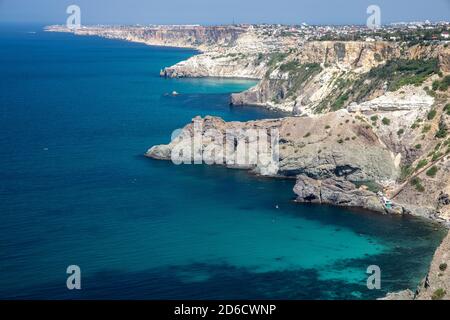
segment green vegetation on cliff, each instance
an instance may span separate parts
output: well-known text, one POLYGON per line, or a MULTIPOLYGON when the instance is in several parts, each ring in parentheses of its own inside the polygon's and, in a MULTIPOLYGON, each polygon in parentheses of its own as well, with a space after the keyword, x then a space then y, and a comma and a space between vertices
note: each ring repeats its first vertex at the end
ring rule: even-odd
POLYGON ((435 92, 436 90, 443 91, 447 91, 450 85, 450 76, 445 76, 442 81, 436 80, 434 81, 432 85, 432 88, 435 92))
POLYGON ((431 75, 439 72, 438 61, 437 59, 417 60, 396 59, 387 61, 386 64, 374 68, 356 81, 350 91, 354 96, 356 101, 360 101, 364 99, 375 91, 383 88, 386 83, 387 85, 387 91, 395 91, 405 85, 414 85, 419 86, 431 75))
POLYGON ((267 64, 268 69, 266 73, 266 77, 267 77, 271 74, 278 64, 282 62, 288 55, 287 53, 279 52, 275 52, 277 53, 272 53, 269 58, 269 60, 267 64))
POLYGON ((413 172, 411 165, 404 165, 402 166, 401 167, 401 171, 399 179, 400 183, 401 182, 405 181, 413 172))
POLYGON ((431 121, 432 120, 434 119, 437 113, 438 112, 434 109, 432 109, 432 110, 428 112, 427 117, 427 119, 431 121))
POLYGON ((440 288, 436 290, 433 294, 431 298, 433 299, 431 300, 442 300, 446 294, 446 291, 444 289, 440 288))
POLYGON ((289 88, 287 96, 289 97, 295 95, 301 87, 306 81, 320 73, 322 71, 322 67, 317 63, 308 63, 306 64, 302 64, 290 72, 290 76, 292 77, 291 84, 290 88, 289 88))
POLYGON ((415 187, 417 191, 422 192, 426 191, 425 190, 425 188, 422 184, 422 182, 420 178, 416 177, 411 180, 411 184, 415 187))
POLYGON ((416 170, 419 170, 426 166, 428 163, 429 162, 425 159, 423 159, 419 161, 417 165, 416 170))
POLYGON ((405 85, 420 85, 431 75, 439 72, 438 63, 438 59, 420 60, 408 60, 400 59, 398 60, 392 60, 387 63, 382 68, 381 74, 385 79, 389 81, 388 90, 395 91, 405 85))
POLYGON ((441 138, 441 139, 446 137, 448 133, 448 130, 446 125, 445 122, 440 121, 438 130, 435 135, 436 138, 441 138))
POLYGON ((390 125, 391 121, 389 118, 384 117, 382 120, 382 123, 387 126, 390 125))
POLYGON ((430 168, 426 173, 427 176, 434 177, 436 176, 438 169, 436 166, 434 166, 430 168))
POLYGON ((294 60, 283 64, 279 67, 280 72, 289 73, 289 79, 287 82, 287 89, 286 98, 295 97, 297 93, 307 81, 318 74, 322 71, 322 67, 317 63, 312 63, 300 64, 298 61, 294 60))
MULTIPOLYGON (((406 85, 414 85, 419 86, 431 75, 439 73, 438 59, 419 59, 413 60, 401 59, 387 60, 387 62, 374 68, 370 71, 353 79, 339 77, 336 79, 333 92, 323 99, 321 103, 316 108, 316 112, 333 111, 346 107, 351 102, 360 102, 365 101, 385 91, 395 91, 406 85)), ((446 77, 442 81, 434 85, 440 88, 446 86, 446 77)))

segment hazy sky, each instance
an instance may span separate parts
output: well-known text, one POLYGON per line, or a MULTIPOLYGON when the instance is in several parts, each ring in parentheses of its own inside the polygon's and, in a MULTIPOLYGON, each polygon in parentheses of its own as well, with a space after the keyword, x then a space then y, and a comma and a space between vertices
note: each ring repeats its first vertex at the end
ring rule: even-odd
POLYGON ((212 0, 62 0, 0 0, 0 22, 13 22, 65 23, 67 17, 66 10, 68 5, 75 4, 81 7, 81 23, 86 24, 175 24, 228 24, 233 22, 240 23, 279 23, 292 24, 305 22, 312 24, 365 24, 367 18, 366 9, 369 4, 376 4, 380 6, 382 23, 387 23, 399 21, 436 20, 450 20, 450 0, 224 0, 218 1, 212 0))

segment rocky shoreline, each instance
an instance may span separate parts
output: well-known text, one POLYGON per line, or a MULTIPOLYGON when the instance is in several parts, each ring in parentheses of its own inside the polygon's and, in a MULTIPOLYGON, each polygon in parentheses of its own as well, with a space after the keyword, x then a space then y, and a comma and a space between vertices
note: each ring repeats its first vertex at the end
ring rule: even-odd
MULTIPOLYGON (((94 35, 155 45, 195 48, 201 53, 177 64, 161 69, 161 77, 204 77, 247 78, 261 80, 256 86, 244 92, 231 95, 230 102, 234 105, 254 105, 283 111, 293 115, 280 119, 243 122, 226 122, 216 117, 196 118, 182 129, 180 135, 167 145, 152 146, 145 155, 158 160, 172 160, 174 150, 181 147, 192 150, 196 125, 201 128, 202 147, 214 149, 220 154, 236 157, 238 144, 227 145, 208 136, 209 129, 221 133, 231 130, 236 141, 242 138, 242 130, 277 130, 279 134, 279 161, 276 166, 266 161, 242 165, 221 163, 231 168, 246 169, 261 175, 296 179, 294 190, 298 202, 303 202, 361 208, 385 214, 409 214, 427 218, 450 226, 450 139, 447 135, 450 124, 449 88, 444 86, 450 76, 450 48, 442 43, 412 44, 383 41, 317 41, 298 36, 292 32, 279 32, 276 26, 246 26, 209 27, 191 26, 115 27, 85 27, 74 32, 79 35, 94 35)), ((409 291, 390 294, 385 299, 449 299, 448 270, 443 266, 450 263, 450 234, 436 251, 428 275, 416 293, 409 291)), ((61 32, 73 32, 64 27, 51 25, 46 31, 61 32)), ((204 153, 195 151, 187 157, 193 161, 204 153)), ((244 137, 248 145, 253 139, 244 137)))

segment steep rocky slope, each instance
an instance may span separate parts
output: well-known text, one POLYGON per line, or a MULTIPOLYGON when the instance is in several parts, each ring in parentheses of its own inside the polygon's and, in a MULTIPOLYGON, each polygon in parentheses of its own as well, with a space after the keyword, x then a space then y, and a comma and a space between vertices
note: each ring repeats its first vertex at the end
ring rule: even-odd
POLYGON ((421 82, 439 70, 448 71, 450 51, 442 45, 406 47, 397 43, 377 42, 323 42, 308 42, 296 52, 272 60, 267 65, 268 70, 260 83, 256 86, 244 92, 232 95, 232 103, 236 105, 257 105, 299 114, 308 114, 328 112, 342 108, 353 102, 361 102, 370 100, 395 89, 402 85, 398 80, 410 78, 410 83, 415 84, 421 82))
POLYGON ((431 264, 429 272, 425 279, 423 280, 418 289, 418 293, 415 299, 418 300, 450 300, 450 268, 449 270, 450 262, 450 234, 446 237, 436 251, 431 264))
POLYGON ((261 79, 264 75, 266 71, 265 65, 257 64, 254 62, 257 60, 258 54, 254 53, 244 53, 232 52, 220 54, 216 52, 209 52, 197 55, 185 61, 183 61, 171 67, 164 68, 160 73, 161 76, 168 77, 176 77, 180 78, 185 77, 209 77, 236 78, 261 79))
POLYGON ((207 26, 209 27, 195 25, 151 26, 85 26, 78 29, 70 30, 66 26, 58 25, 45 27, 45 31, 56 32, 72 32, 77 35, 91 35, 114 39, 118 39, 158 46, 170 46, 184 48, 192 48, 204 51, 211 50, 218 47, 231 47, 236 45, 236 41, 242 34, 246 33, 248 28, 236 26, 207 26))

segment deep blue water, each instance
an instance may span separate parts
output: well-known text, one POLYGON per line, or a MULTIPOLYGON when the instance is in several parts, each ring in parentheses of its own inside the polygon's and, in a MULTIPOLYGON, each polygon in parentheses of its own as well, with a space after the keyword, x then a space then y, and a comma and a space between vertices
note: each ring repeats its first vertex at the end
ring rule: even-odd
POLYGON ((0 298, 57 298, 218 299, 222 298, 267 299, 363 299, 379 297, 388 291, 415 287, 426 272, 435 248, 444 235, 441 228, 423 220, 406 217, 392 217, 322 206, 293 204, 293 181, 259 178, 242 171, 197 165, 180 166, 144 158, 143 153, 152 145, 168 142, 171 132, 189 122, 196 115, 217 115, 229 120, 245 120, 280 116, 258 108, 232 108, 228 106, 228 93, 241 91, 254 84, 248 81, 208 79, 192 80, 171 80, 159 78, 159 70, 195 54, 192 50, 148 47, 143 45, 105 39, 42 32, 40 27, 1 25, 0 33, 0 298), (66 290, 66 267, 74 263, 82 269, 82 291, 66 290), (369 291, 366 286, 366 267, 376 264, 382 269, 382 290, 369 291), (168 97, 163 94, 174 90, 181 92, 180 96, 168 97))

